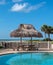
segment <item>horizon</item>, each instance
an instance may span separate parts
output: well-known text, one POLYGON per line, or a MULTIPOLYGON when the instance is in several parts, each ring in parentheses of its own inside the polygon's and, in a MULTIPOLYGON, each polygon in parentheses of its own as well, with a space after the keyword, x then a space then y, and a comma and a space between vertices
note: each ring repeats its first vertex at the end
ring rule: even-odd
MULTIPOLYGON (((44 32, 41 31, 41 26, 45 24, 51 26, 53 26, 53 1, 51 0, 0 0, 0 39, 17 39, 15 38, 11 38, 10 35, 11 31, 12 31, 18 28, 20 24, 32 24, 35 28, 35 29, 43 34, 43 38, 34 38, 37 39, 43 39, 44 37, 44 32)), ((53 35, 51 33, 51 39, 53 39, 53 35)))

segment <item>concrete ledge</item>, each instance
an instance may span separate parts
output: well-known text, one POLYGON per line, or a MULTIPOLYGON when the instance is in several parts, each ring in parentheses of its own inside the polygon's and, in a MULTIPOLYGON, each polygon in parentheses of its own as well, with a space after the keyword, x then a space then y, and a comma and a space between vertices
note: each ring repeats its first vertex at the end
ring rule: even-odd
MULTIPOLYGON (((41 50, 36 51, 38 50, 34 51, 19 51, 7 50, 2 50, 4 51, 0 52, 0 55, 8 54, 17 53, 28 53, 26 52, 31 53, 29 52, 37 53, 42 52, 40 53, 45 52, 53 52, 53 50, 44 51, 46 50, 43 51, 41 50)), ((0 51, 1 51, 1 50, 0 49, 0 51)))

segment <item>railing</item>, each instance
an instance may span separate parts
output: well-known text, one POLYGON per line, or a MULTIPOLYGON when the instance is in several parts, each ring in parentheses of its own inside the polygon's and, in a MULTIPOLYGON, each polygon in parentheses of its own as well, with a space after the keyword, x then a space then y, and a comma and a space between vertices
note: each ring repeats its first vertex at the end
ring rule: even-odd
MULTIPOLYGON (((48 49, 50 48, 51 50, 51 46, 53 42, 53 41, 49 41, 49 44, 48 41, 32 41, 32 45, 35 45, 36 47, 48 49)), ((0 42, 0 46, 3 46, 5 48, 9 48, 16 47, 16 49, 18 45, 21 44, 20 41, 2 41, 4 42, 0 42)), ((31 41, 23 41, 22 44, 25 45, 31 45, 31 41)))

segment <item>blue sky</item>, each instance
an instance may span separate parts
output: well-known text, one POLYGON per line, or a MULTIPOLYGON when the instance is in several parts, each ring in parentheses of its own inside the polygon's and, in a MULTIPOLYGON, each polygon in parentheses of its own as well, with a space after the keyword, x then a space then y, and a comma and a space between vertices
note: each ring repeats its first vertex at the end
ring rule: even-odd
MULTIPOLYGON (((48 25, 53 26, 53 0, 0 0, 0 39, 9 39, 10 37, 10 32, 18 28, 19 24, 22 24, 20 23, 25 24, 32 24, 37 30, 41 32, 41 30, 40 29, 43 24, 47 24, 48 25)), ((53 35, 51 35, 51 38, 53 38, 53 35)), ((44 34, 43 32, 42 34, 44 34)))

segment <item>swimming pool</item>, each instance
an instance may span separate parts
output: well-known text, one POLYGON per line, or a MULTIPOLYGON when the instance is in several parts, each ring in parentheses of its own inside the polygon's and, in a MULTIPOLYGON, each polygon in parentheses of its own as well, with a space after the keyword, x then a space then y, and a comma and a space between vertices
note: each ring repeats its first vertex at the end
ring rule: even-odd
POLYGON ((15 54, 8 54, 0 56, 0 65, 53 65, 53 53, 19 53, 15 54))

